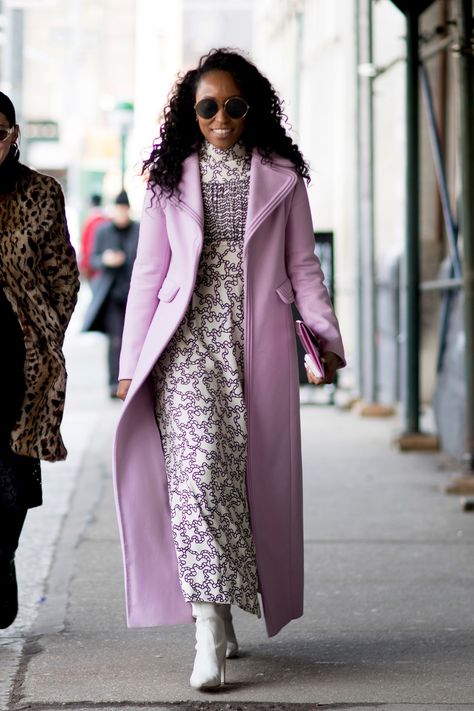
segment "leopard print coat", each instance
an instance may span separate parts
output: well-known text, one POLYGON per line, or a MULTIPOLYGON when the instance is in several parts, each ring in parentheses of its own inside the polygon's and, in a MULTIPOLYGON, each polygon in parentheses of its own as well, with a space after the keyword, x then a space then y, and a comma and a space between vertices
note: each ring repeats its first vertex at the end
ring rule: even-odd
POLYGON ((24 369, 25 395, 20 415, 12 431, 11 446, 16 453, 49 461, 65 459, 67 453, 59 431, 63 413, 67 377, 62 347, 66 328, 75 306, 79 285, 78 270, 74 251, 70 243, 65 214, 64 198, 60 185, 52 178, 24 167, 16 192, 0 197, 0 283, 23 331, 26 352, 24 369))

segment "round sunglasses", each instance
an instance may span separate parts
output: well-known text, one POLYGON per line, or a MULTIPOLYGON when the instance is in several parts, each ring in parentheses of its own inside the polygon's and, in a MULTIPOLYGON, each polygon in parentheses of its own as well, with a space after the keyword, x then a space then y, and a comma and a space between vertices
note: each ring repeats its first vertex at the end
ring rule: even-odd
POLYGON ((5 128, 0 128, 0 142, 3 142, 7 140, 10 135, 14 132, 15 128, 15 126, 12 127, 7 129, 5 128))
MULTIPOLYGON (((241 96, 234 96, 228 98, 222 105, 228 116, 232 119, 243 119, 247 114, 250 107, 246 101, 241 96)), ((214 98, 203 98, 194 107, 198 116, 204 119, 211 119, 217 114, 221 105, 214 98)))

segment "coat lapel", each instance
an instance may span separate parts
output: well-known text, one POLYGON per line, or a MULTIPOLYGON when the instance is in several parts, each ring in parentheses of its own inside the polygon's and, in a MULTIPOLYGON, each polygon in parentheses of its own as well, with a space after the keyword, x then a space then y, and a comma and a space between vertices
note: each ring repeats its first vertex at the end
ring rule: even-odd
MULTIPOLYGON (((275 209, 284 199, 295 185, 297 178, 293 167, 290 162, 281 159, 276 163, 264 163, 258 151, 254 150, 252 155, 251 164, 248 209, 245 236, 245 248, 253 235, 271 211, 275 209)), ((198 153, 193 153, 184 160, 183 167, 183 172, 180 184, 180 194, 171 196, 170 201, 175 207, 186 212, 197 223, 202 235, 204 227, 204 215, 198 153)))
POLYGON ((249 197, 245 238, 245 248, 253 235, 271 211, 275 209, 288 194, 294 186, 297 179, 294 169, 289 162, 269 163, 264 163, 258 151, 254 150, 251 162, 249 197))
POLYGON ((202 232, 204 227, 203 204, 201 188, 199 162, 198 153, 193 153, 184 160, 183 165, 183 172, 179 188, 180 190, 179 195, 173 195, 169 200, 179 209, 181 209, 188 213, 197 224, 202 232))

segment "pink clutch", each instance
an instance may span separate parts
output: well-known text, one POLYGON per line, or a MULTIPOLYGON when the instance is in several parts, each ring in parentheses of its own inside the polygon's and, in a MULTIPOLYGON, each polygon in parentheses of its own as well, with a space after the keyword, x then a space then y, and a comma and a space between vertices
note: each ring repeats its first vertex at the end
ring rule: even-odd
POLYGON ((305 361, 306 361, 316 377, 324 379, 325 375, 325 367, 320 352, 319 342, 316 336, 308 326, 302 320, 297 320, 295 323, 296 332, 306 353, 305 361))

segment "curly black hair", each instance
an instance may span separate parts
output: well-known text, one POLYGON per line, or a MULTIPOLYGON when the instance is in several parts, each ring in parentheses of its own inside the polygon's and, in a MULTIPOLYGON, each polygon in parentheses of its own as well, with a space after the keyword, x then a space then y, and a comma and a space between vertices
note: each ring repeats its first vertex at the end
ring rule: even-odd
POLYGON ((286 132, 284 125, 286 117, 283 113, 282 104, 275 90, 267 78, 260 73, 256 66, 238 52, 225 48, 212 50, 201 58, 197 68, 188 71, 175 84, 164 112, 164 121, 149 157, 143 164, 143 170, 154 193, 156 187, 160 196, 171 196, 177 190, 182 174, 183 161, 193 152, 198 150, 204 139, 199 128, 194 110, 196 89, 202 76, 208 72, 218 70, 230 72, 250 107, 241 140, 249 152, 256 147, 264 160, 270 162, 273 153, 288 159, 294 164, 297 173, 309 182, 309 167, 298 147, 286 132))

